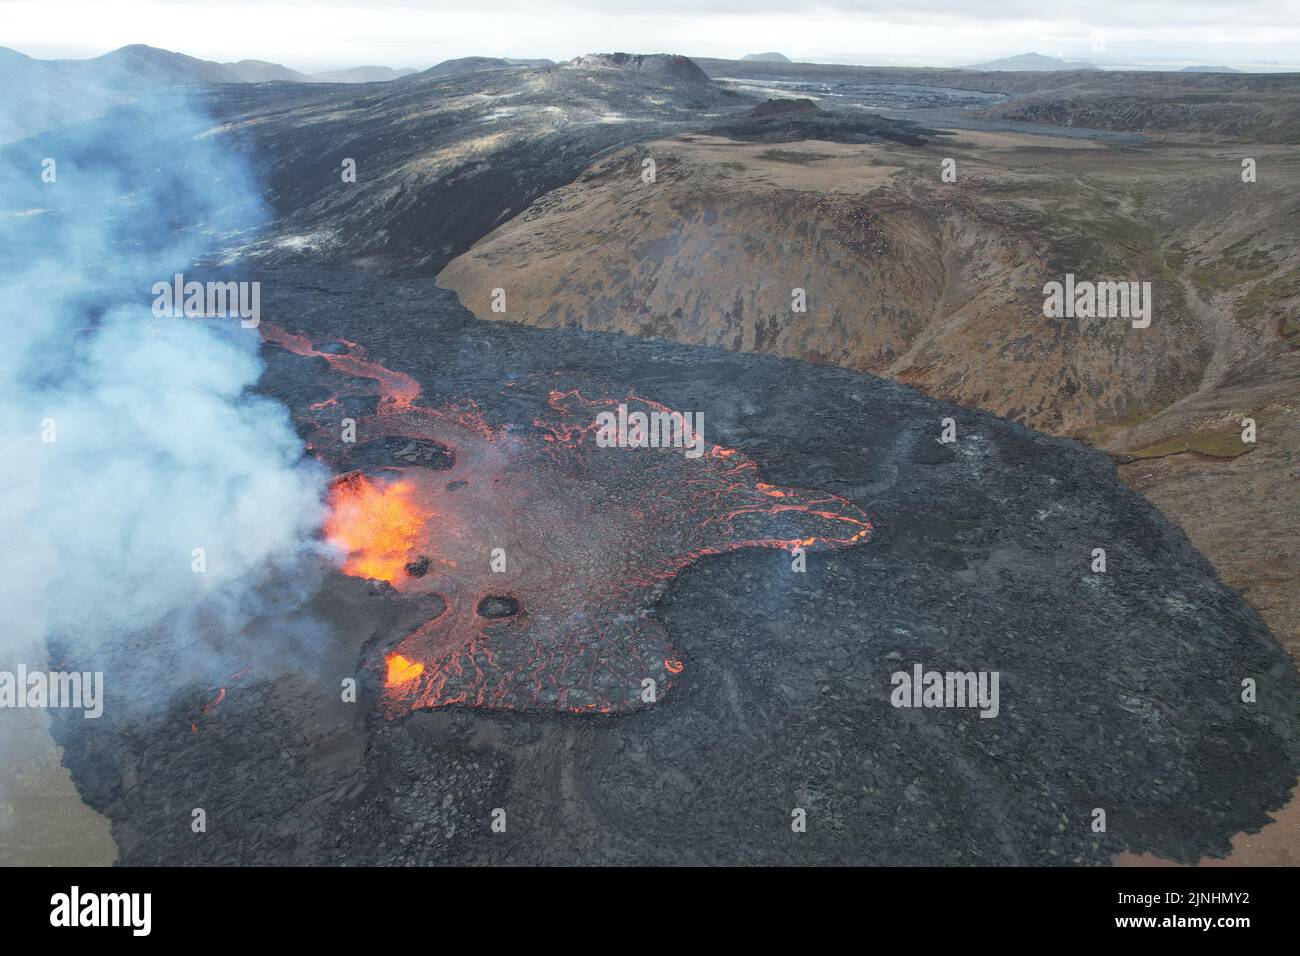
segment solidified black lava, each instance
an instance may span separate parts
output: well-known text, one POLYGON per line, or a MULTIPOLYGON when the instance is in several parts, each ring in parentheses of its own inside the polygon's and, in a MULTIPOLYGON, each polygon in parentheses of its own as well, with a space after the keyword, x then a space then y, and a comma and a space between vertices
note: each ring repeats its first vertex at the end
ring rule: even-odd
POLYGON ((899 120, 861 111, 828 111, 820 108, 809 99, 792 100, 770 100, 746 112, 730 114, 708 131, 712 134, 745 141, 775 143, 815 140, 850 143, 871 143, 887 141, 911 145, 923 145, 937 132, 906 120, 899 120))
POLYGON ((779 116, 788 116, 804 114, 815 115, 823 112, 812 100, 804 98, 797 99, 769 99, 748 112, 748 116, 754 118, 765 118, 779 116))
POLYGON ((359 444, 353 455, 353 461, 359 468, 382 467, 388 465, 414 465, 441 470, 450 469, 455 461, 455 450, 445 445, 431 441, 412 439, 394 436, 386 436, 359 444))
MULTIPOLYGON (((457 704, 386 721, 377 711, 382 676, 362 666, 428 618, 428 608, 338 574, 328 579, 307 611, 330 628, 288 673, 215 674, 207 693, 191 688, 150 719, 53 717, 67 768, 88 803, 110 816, 123 863, 404 864, 476 863, 1104 864, 1124 849, 1187 861, 1228 852, 1232 834, 1262 827, 1295 785, 1300 744, 1300 678, 1258 616, 1150 503, 1122 485, 1104 454, 850 370, 631 338, 478 322, 431 280, 393 281, 363 274, 269 271, 261 275, 263 298, 290 332, 354 341, 420 381, 428 406, 474 400, 488 423, 523 433, 546 412, 556 383, 593 382, 704 415, 706 442, 743 450, 773 485, 834 492, 866 510, 876 530, 863 545, 809 554, 801 571, 789 551, 750 549, 699 557, 637 611, 662 621, 680 654, 671 695, 628 716, 493 712, 457 704), (996 717, 974 707, 896 707, 896 676, 917 669, 1000 675, 996 717), (197 839, 188 825, 193 807, 206 808, 210 832, 197 839), (957 443, 938 446, 944 417, 957 419, 957 443), (340 701, 340 679, 357 677, 358 701, 340 701), (1091 548, 1107 549, 1108 572, 1091 572, 1091 548), (491 832, 493 809, 507 809, 507 832, 491 832), (791 832, 794 809, 807 810, 807 833, 791 832), (1242 702, 1243 679, 1257 682, 1257 703, 1242 702), (1106 832, 1093 832, 1094 809, 1106 810, 1106 832), (197 710, 227 686, 221 706, 197 710)), ((263 388, 297 403, 321 377, 319 363, 269 347, 263 388)), ((168 652, 141 634, 72 667, 130 673, 168 652)), ((587 556, 554 540, 538 552, 554 581, 587 556)), ((501 623, 487 637, 507 641, 516 629, 501 623)), ((575 477, 573 495, 592 492, 575 477)))
POLYGON ((519 603, 514 597, 491 595, 482 599, 475 610, 478 615, 485 618, 493 619, 510 617, 518 613, 519 603))
POLYGON ((378 395, 362 396, 349 396, 339 401, 343 409, 349 416, 354 417, 361 415, 374 414, 378 400, 378 395))
POLYGON ((229 123, 233 138, 259 158, 266 171, 266 202, 276 213, 270 237, 328 234, 335 239, 291 247, 273 241, 250 252, 271 263, 332 263, 395 275, 433 275, 493 228, 527 208, 537 198, 570 182, 607 152, 708 125, 719 111, 749 108, 754 101, 713 84, 687 57, 622 55, 589 57, 589 68, 547 67, 532 70, 476 72, 454 77, 420 76, 393 83, 358 86, 278 84, 252 92, 234 87, 201 90, 217 121, 229 123), (337 189, 339 163, 347 155, 367 170, 348 190, 337 189), (422 159, 441 153, 451 156, 435 177, 418 172, 422 159), (493 146, 465 148, 471 139, 493 146), (607 114, 617 114, 619 122, 599 121, 607 114))

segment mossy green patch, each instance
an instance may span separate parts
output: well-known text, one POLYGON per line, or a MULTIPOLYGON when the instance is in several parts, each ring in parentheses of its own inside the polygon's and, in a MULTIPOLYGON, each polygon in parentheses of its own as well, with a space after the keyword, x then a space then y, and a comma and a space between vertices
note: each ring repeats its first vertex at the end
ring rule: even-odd
POLYGON ((1090 426, 1081 430, 1076 437, 1087 444, 1097 447, 1108 447, 1113 439, 1119 434, 1156 417, 1183 395, 1182 390, 1176 387, 1169 387, 1147 396, 1144 403, 1134 403, 1126 406, 1124 413, 1117 418, 1097 422, 1090 426))
POLYGON ((770 149, 756 155, 758 159, 804 165, 823 160, 836 158, 831 154, 803 151, 775 149, 770 149))
POLYGON ((1233 426, 1206 430, 1178 436, 1126 453, 1135 458, 1144 459, 1165 457, 1189 452, 1217 458, 1236 458, 1253 450, 1257 445, 1243 442, 1240 427, 1233 426))

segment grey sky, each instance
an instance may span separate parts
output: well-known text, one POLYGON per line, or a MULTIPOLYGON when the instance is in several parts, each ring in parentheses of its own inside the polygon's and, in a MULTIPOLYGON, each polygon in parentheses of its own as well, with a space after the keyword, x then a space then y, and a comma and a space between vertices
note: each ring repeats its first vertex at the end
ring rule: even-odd
POLYGON ((422 68, 446 58, 473 54, 563 59, 585 52, 614 49, 729 57, 775 49, 797 59, 953 65, 1030 51, 1113 64, 1212 64, 1261 69, 1270 64, 1300 66, 1300 0, 1178 0, 1067 0, 1053 4, 1029 0, 830 0, 818 3, 795 0, 559 0, 369 0, 274 0, 262 3, 138 0, 0 0, 0 43, 34 56, 91 56, 136 41, 213 60, 265 59, 308 71, 367 63, 422 68))

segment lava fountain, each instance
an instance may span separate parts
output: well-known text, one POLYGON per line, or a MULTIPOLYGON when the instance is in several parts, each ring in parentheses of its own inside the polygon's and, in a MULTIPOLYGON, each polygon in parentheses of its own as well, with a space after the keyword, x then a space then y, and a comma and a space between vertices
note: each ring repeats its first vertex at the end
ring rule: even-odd
POLYGON ((398 580, 420 533, 429 516, 412 498, 412 484, 408 481, 385 482, 372 480, 360 472, 353 472, 335 481, 331 487, 328 499, 328 517, 324 528, 326 539, 346 556, 342 569, 346 574, 391 582, 398 580))
POLYGON ((698 459, 671 448, 597 448, 595 416, 622 403, 632 410, 673 414, 665 405, 633 395, 587 397, 596 390, 590 382, 547 383, 543 413, 527 424, 491 424, 473 402, 434 408, 419 405, 419 383, 367 359, 364 348, 348 343, 324 346, 263 323, 267 340, 296 354, 327 361, 338 392, 334 398, 295 412, 319 458, 341 474, 332 487, 326 534, 344 556, 343 573, 387 581, 400 595, 427 599, 436 594, 446 608, 392 645, 385 656, 382 707, 389 717, 450 703, 489 708, 609 713, 647 705, 646 680, 654 681, 654 700, 661 700, 684 670, 683 660, 651 610, 662 585, 699 558, 747 548, 818 549, 850 547, 868 539, 872 524, 857 506, 838 495, 765 483, 756 463, 739 450, 714 444, 698 459), (375 402, 373 414, 355 413, 356 443, 341 440, 340 420, 365 399, 375 402))

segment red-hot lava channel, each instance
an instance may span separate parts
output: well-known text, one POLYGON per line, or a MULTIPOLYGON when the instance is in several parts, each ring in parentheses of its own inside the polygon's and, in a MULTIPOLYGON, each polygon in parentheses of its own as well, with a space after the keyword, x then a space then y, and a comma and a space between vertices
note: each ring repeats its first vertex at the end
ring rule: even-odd
POLYGON ((738 450, 712 444, 696 459, 677 448, 601 448, 595 443, 595 416, 622 403, 632 411, 669 413, 665 406, 639 397, 587 398, 576 388, 550 391, 548 412, 527 426, 490 426, 473 403, 434 409, 416 405, 420 390, 415 380, 367 360, 364 349, 347 343, 345 351, 318 350, 309 340, 262 323, 267 340, 292 352, 323 359, 343 378, 338 395, 299 413, 299 421, 317 427, 310 446, 340 476, 331 488, 326 536, 345 554, 344 573, 385 580, 403 595, 441 595, 447 610, 402 639, 387 655, 383 707, 389 716, 455 703, 492 708, 611 712, 641 706, 645 679, 653 679, 659 701, 684 668, 663 625, 648 614, 656 587, 702 556, 755 547, 812 550, 852 546, 867 539, 872 527, 863 511, 839 496, 765 483, 754 462, 738 450), (356 443, 342 441, 343 398, 376 394, 380 396, 374 415, 356 415, 356 443), (374 441, 397 452, 358 471, 357 458, 374 441))
MULTIPOLYGON (((224 685, 218 689, 217 696, 203 706, 198 719, 189 725, 192 732, 198 732, 198 721, 206 717, 224 701, 227 695, 227 689, 224 685)), ((253 666, 249 665, 230 675, 227 680, 232 682, 239 680, 245 676, 252 670, 253 666)))

